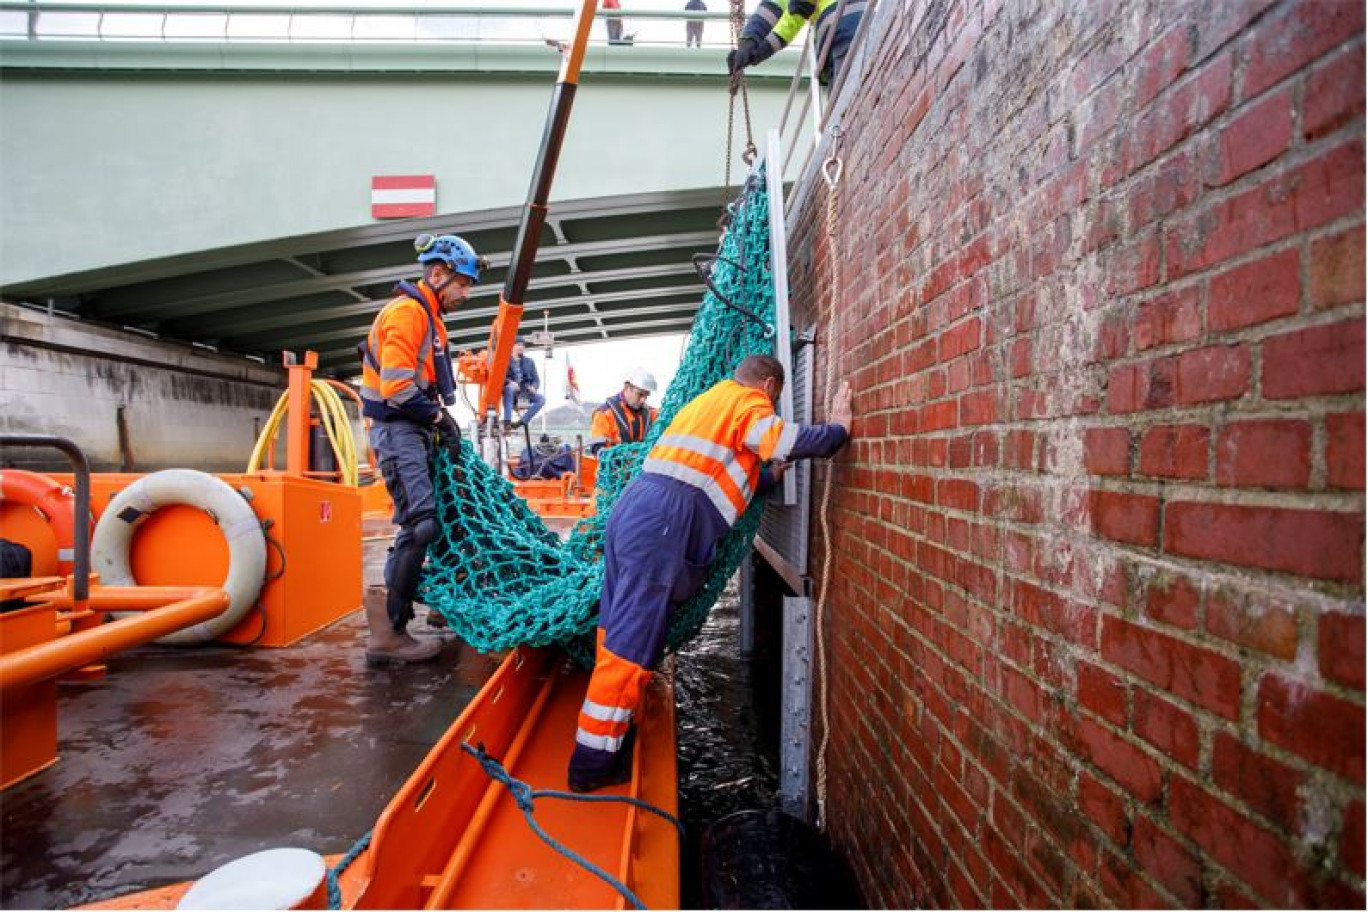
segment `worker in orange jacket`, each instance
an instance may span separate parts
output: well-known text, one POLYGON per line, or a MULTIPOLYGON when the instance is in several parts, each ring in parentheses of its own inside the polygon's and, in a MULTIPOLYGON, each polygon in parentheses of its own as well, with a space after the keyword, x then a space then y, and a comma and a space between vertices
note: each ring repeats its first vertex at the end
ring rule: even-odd
POLYGON ((467 299, 485 261, 458 235, 420 235, 415 242, 424 277, 415 283, 402 282, 376 318, 363 346, 362 411, 371 421, 370 441, 394 505, 393 522, 400 527, 388 554, 384 572, 385 588, 367 590, 365 601, 369 633, 366 657, 371 664, 420 662, 437 657, 441 640, 418 641, 407 633, 427 548, 438 532, 431 462, 436 433, 455 441, 461 433, 444 405, 454 404, 455 380, 448 351, 448 337, 442 314, 453 312, 467 299))
POLYGON ((581 711, 567 778, 571 789, 582 793, 630 779, 634 717, 652 670, 662 657, 670 609, 688 600, 705 584, 717 545, 744 512, 753 497, 775 485, 790 460, 832 456, 847 442, 851 420, 851 394, 844 383, 834 400, 830 423, 808 426, 786 424, 773 409, 784 382, 783 366, 772 357, 756 355, 744 358, 731 379, 719 383, 682 409, 650 450, 641 473, 627 485, 607 521, 604 542, 604 574, 595 665, 581 711))
POLYGON ((658 409, 648 406, 647 399, 658 389, 654 375, 639 366, 630 372, 620 392, 608 399, 593 412, 588 445, 590 453, 595 456, 606 447, 643 441, 658 414, 658 409))

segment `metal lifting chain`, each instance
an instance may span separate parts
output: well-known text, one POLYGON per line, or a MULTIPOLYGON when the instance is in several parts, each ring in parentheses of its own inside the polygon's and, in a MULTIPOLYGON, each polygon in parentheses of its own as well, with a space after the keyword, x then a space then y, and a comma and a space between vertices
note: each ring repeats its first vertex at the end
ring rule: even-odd
MULTIPOLYGON (((735 103, 738 90, 742 98, 746 132, 746 144, 741 157, 748 167, 753 164, 757 154, 757 149, 753 140, 753 134, 744 69, 739 69, 730 75, 727 138, 724 160, 723 219, 726 219, 726 208, 730 200, 730 186, 731 158, 733 143, 735 103)), ((745 22, 744 0, 730 0, 730 24, 733 48, 739 48, 741 35, 745 22)))
MULTIPOLYGON (((817 828, 824 831, 826 827, 827 764, 826 753, 830 735, 830 724, 828 710, 828 680, 823 619, 825 606, 830 586, 833 549, 829 518, 829 506, 836 466, 829 461, 826 468, 819 511, 819 516, 824 552, 820 586, 814 612, 818 697, 821 722, 821 734, 816 761, 817 828)), ((831 151, 822 166, 822 175, 828 186, 826 227, 827 255, 831 263, 829 337, 836 321, 836 302, 840 293, 842 257, 836 249, 837 195, 844 165, 836 150, 841 134, 840 126, 833 128, 831 151)), ((836 388, 837 368, 833 346, 827 345, 825 400, 828 415, 836 388)))

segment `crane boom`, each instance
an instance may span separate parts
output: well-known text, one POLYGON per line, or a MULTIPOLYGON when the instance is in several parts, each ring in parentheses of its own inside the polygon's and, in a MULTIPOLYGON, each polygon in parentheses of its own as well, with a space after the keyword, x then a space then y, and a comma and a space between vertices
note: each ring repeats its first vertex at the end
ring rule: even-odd
POLYGON ((539 241, 548 213, 548 201, 552 182, 567 127, 590 31, 597 8, 597 0, 582 0, 574 21, 574 36, 570 46, 562 48, 562 62, 547 118, 526 204, 519 226, 509 270, 500 299, 498 313, 491 327, 487 349, 489 353, 488 372, 481 390, 479 418, 487 422, 495 421, 512 349, 523 312, 524 296, 534 268, 539 241))

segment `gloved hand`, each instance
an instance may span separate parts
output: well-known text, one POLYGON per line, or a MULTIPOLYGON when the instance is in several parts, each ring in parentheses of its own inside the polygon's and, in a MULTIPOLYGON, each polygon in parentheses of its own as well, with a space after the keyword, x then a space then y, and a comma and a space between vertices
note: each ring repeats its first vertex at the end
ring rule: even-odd
POLYGON ((435 425, 440 434, 442 443, 447 446, 453 446, 460 440, 462 435, 459 427, 449 412, 442 408, 435 425))
POLYGON ((755 63, 758 50, 758 44, 753 38, 742 38, 737 48, 728 53, 726 60, 729 73, 734 74, 740 70, 755 63))

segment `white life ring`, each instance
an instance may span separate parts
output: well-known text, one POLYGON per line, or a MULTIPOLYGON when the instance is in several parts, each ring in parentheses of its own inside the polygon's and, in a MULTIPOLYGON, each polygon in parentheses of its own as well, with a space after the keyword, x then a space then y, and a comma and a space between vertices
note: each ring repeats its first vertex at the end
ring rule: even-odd
POLYGON ((229 569, 222 587, 231 597, 227 608, 216 617, 158 639, 158 644, 185 645, 211 641, 235 627, 255 604, 264 582, 267 559, 265 537, 257 516, 242 495, 216 476, 189 469, 168 469, 145 476, 116 495, 102 514, 91 543, 92 568, 105 586, 138 586, 130 567, 130 548, 137 526, 160 507, 187 504, 205 510, 222 530, 229 549, 229 569))

